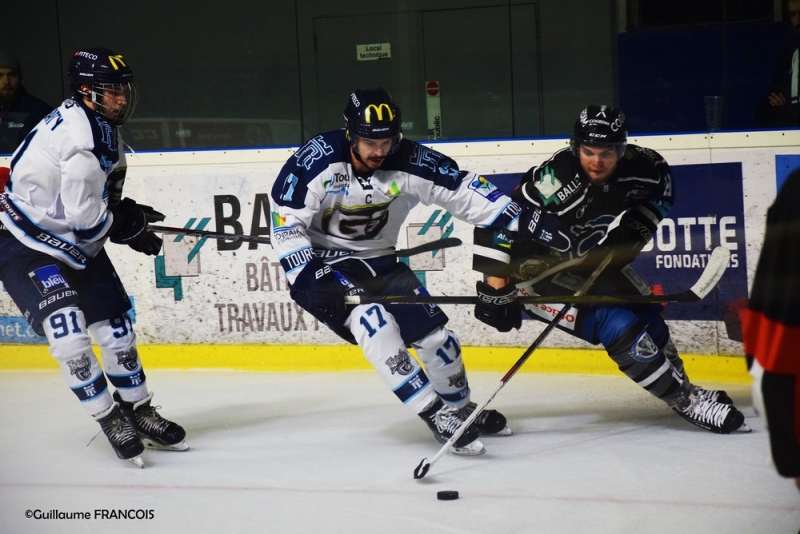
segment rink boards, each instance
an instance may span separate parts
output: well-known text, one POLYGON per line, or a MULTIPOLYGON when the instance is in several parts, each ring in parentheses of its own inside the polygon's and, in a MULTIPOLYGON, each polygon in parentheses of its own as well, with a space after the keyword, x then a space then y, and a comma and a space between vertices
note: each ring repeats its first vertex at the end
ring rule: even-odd
MULTIPOLYGON (((134 303, 135 326, 143 359, 159 367, 224 367, 271 370, 318 370, 367 368, 361 356, 292 302, 276 255, 269 245, 166 236, 161 255, 154 259, 112 244, 106 246, 134 303)), ((741 344, 729 339, 722 319, 725 307, 745 297, 754 272, 763 235, 765 215, 782 180, 791 169, 800 166, 800 132, 750 132, 630 137, 629 142, 657 150, 672 165, 677 204, 634 266, 648 285, 660 284, 668 294, 688 288, 697 279, 713 246, 729 247, 733 258, 718 289, 700 304, 669 304, 664 311, 679 349, 699 362, 708 360, 710 371, 742 378, 741 344)), ((168 215, 164 225, 237 233, 269 235, 269 196, 275 176, 296 148, 136 153, 130 156, 125 194, 168 215)), ((472 228, 438 206, 418 206, 411 211, 399 236, 399 249, 446 236, 461 237, 464 246, 411 257, 408 263, 432 294, 471 295, 479 275, 471 269, 472 228)), ((430 145, 457 160, 459 167, 480 173, 506 191, 513 187, 521 174, 568 144, 568 139, 438 143, 430 145)), ((474 320, 470 306, 447 306, 445 310, 464 347, 467 364, 490 370, 507 368, 538 333, 540 326, 527 321, 521 330, 503 335, 474 320)), ((55 365, 4 291, 0 293, 0 368, 30 368, 55 365)), ((543 345, 549 349, 525 364, 528 369, 607 372, 608 366, 600 351, 560 332, 554 332, 543 345)), ((542 313, 556 313, 552 308, 543 307, 542 313)))

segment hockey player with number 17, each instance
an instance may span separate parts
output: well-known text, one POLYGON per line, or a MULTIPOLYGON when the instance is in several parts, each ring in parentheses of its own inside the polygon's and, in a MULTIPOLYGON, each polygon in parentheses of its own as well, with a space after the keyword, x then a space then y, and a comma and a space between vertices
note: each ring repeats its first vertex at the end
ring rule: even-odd
MULTIPOLYGON (((474 269, 489 276, 485 282, 478 282, 477 291, 482 298, 474 312, 478 319, 502 332, 520 328, 522 307, 514 300, 517 295, 561 295, 575 292, 608 254, 613 253, 611 261, 590 290, 594 295, 613 295, 650 294, 650 290, 629 265, 636 258, 674 203, 674 185, 668 163, 655 151, 627 143, 627 129, 624 114, 617 108, 592 105, 585 109, 575 123, 570 145, 524 175, 512 198, 525 205, 531 205, 559 218, 569 229, 572 245, 568 251, 556 253, 531 242, 514 242, 514 237, 507 232, 475 229, 474 269), (609 231, 609 226, 621 215, 619 224, 609 231)), ((568 320, 562 320, 557 328, 592 344, 601 344, 623 373, 692 424, 713 432, 727 434, 737 430, 748 431, 744 418, 724 391, 706 390, 690 383, 661 312, 661 305, 574 305, 568 320)), ((541 306, 527 304, 523 312, 540 321, 550 322, 563 305, 541 306)))
POLYGON ((0 195, 0 220, 6 228, 0 231, 0 280, 35 332, 48 338, 51 355, 56 359, 69 386, 87 411, 100 425, 119 458, 130 460, 141 468, 143 447, 172 450, 186 450, 184 428, 161 417, 151 403, 130 317, 131 302, 103 246, 109 240, 148 255, 157 255, 163 242, 147 228, 147 223, 164 220, 164 215, 129 198, 121 198, 126 171, 125 153, 117 129, 132 115, 137 99, 133 73, 124 57, 102 48, 76 51, 68 66, 68 77, 73 94, 30 132, 12 156, 10 177, 0 195), (92 337, 101 350, 105 374, 91 348, 92 337), (116 389, 112 397, 106 377, 116 389))
MULTIPOLYGON (((400 228, 411 209, 418 204, 443 206, 457 218, 474 225, 516 230, 522 217, 530 221, 539 210, 523 210, 479 175, 459 169, 455 161, 438 152, 402 137, 400 110, 385 89, 357 90, 350 96, 344 114, 346 128, 317 135, 301 147, 287 162, 276 179, 272 192, 272 244, 288 277, 292 299, 348 342, 358 344, 390 390, 426 422, 439 442, 446 443, 476 406, 470 400, 470 391, 457 335, 445 326, 449 318, 436 306, 394 306, 391 312, 381 305, 344 306, 344 295, 399 295, 428 294, 411 269, 394 255, 400 228), (426 369, 407 351, 412 346, 426 369)), ((477 436, 509 434, 504 415, 489 409, 455 442, 452 453, 472 456, 485 451, 477 436)), ((557 220, 542 215, 535 237, 548 244, 566 238, 547 225, 557 220)))

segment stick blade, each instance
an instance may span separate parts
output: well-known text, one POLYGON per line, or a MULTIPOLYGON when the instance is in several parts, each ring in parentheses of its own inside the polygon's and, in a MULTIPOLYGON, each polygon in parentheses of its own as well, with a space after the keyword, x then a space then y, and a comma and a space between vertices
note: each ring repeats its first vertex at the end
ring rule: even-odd
POLYGON ((698 300, 705 298, 717 284, 726 271, 731 254, 727 248, 719 246, 714 249, 709 257, 706 268, 699 279, 689 291, 696 295, 698 300))
POLYGON ((414 479, 418 480, 423 478, 428 472, 431 466, 431 465, 427 460, 427 458, 424 458, 417 467, 414 471, 414 479))

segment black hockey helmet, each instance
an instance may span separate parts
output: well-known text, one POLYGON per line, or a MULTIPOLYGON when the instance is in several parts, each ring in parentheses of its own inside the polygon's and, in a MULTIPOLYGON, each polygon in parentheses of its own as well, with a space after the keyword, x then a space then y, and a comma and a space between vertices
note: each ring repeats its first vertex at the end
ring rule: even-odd
POLYGON ((368 139, 393 139, 391 153, 395 152, 402 138, 401 127, 401 113, 390 94, 384 88, 379 88, 372 90, 356 90, 351 94, 343 114, 345 120, 347 137, 354 150, 357 137, 368 139))
POLYGON ((124 57, 104 47, 78 50, 71 59, 67 72, 71 90, 76 94, 90 99, 97 107, 97 111, 106 117, 113 125, 120 126, 132 115, 138 100, 138 95, 134 81, 134 74, 124 57), (121 106, 103 101, 107 97, 114 98, 124 97, 124 102, 121 106), (83 86, 89 86, 89 90, 82 89, 83 86))
POLYGON ((570 142, 570 148, 574 156, 578 157, 579 145, 584 144, 599 147, 615 147, 619 159, 624 155, 627 143, 627 126, 625 116, 619 108, 604 106, 591 105, 582 111, 579 117, 575 122, 572 136, 570 142))

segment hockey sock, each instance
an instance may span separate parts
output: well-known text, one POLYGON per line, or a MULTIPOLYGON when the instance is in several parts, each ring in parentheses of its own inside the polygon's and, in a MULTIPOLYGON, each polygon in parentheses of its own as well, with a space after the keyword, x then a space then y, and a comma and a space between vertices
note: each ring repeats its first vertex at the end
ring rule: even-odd
POLYGON ((419 358, 423 362, 427 374, 434 389, 442 399, 458 408, 464 408, 469 402, 470 391, 461 355, 461 347, 455 334, 444 327, 440 327, 412 344, 419 358))
POLYGON ((88 414, 93 416, 109 409, 112 403, 105 376, 95 355, 92 350, 91 343, 83 312, 74 305, 60 309, 49 316, 43 322, 43 328, 49 342, 51 355, 57 360, 68 385, 81 402, 88 414))
POLYGON ((431 387, 427 376, 413 356, 409 353, 401 336, 400 329, 393 316, 381 305, 373 304, 355 306, 344 325, 349 328, 366 357, 375 368, 383 381, 403 403, 409 406, 418 414, 435 401, 436 393, 431 387))
POLYGON ((146 377, 142 368, 135 342, 136 338, 128 314, 113 319, 96 322, 89 326, 89 331, 101 349, 101 354, 105 369, 109 380, 119 393, 121 398, 127 402, 137 402, 147 397, 146 377))

